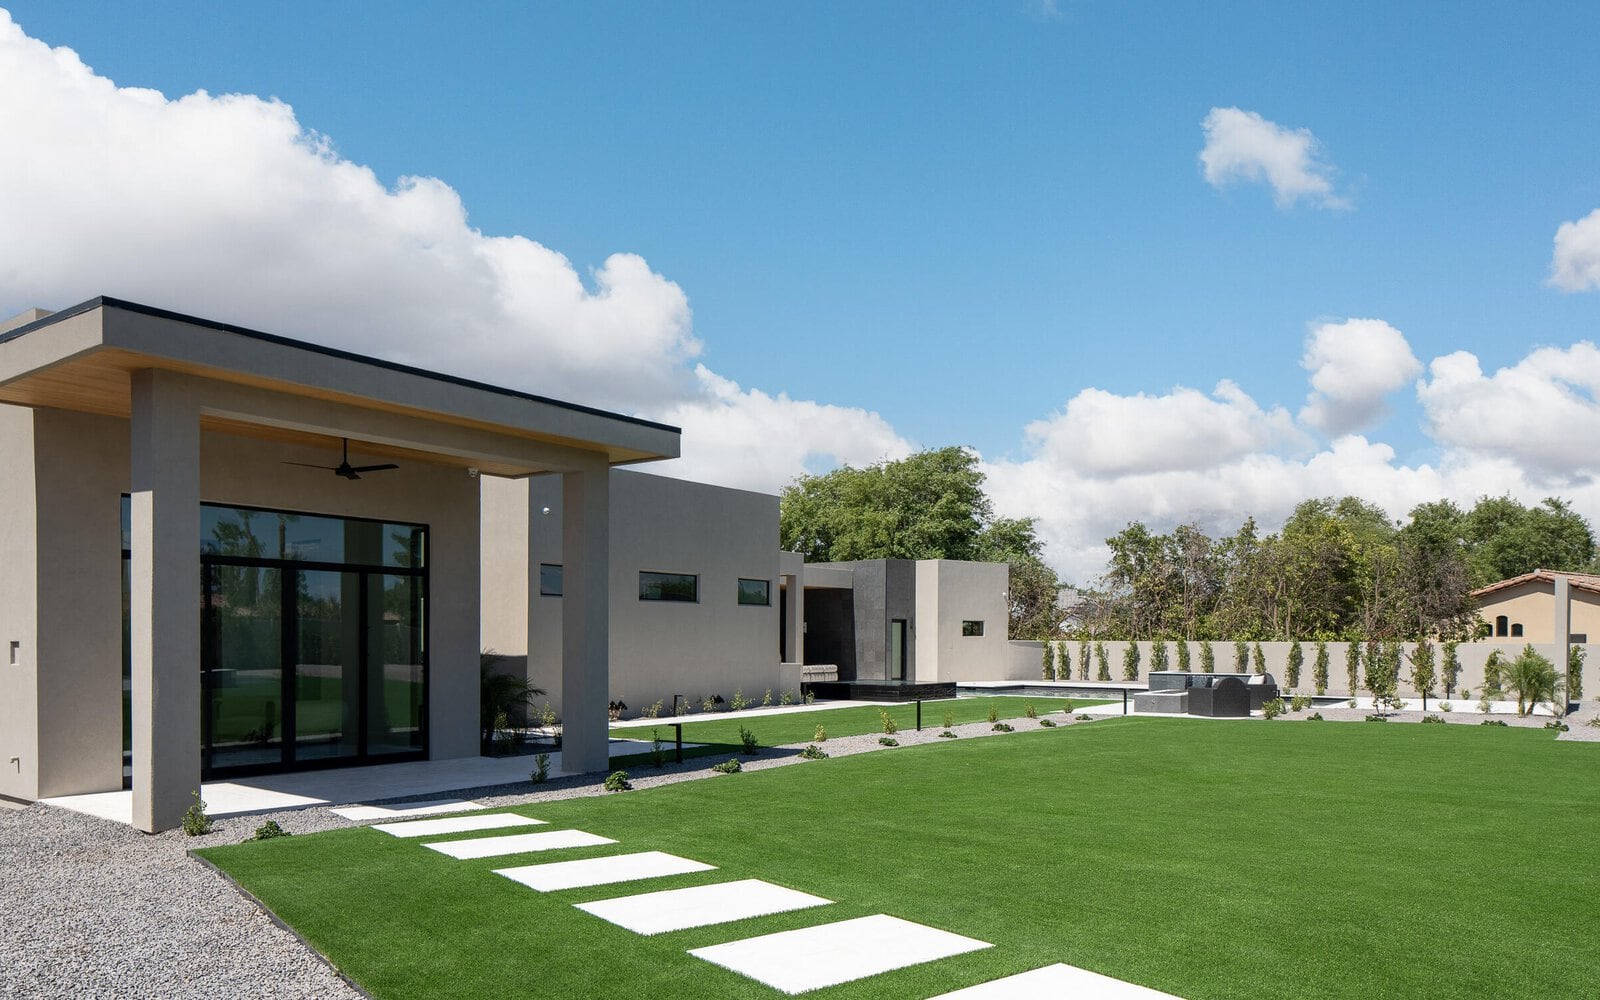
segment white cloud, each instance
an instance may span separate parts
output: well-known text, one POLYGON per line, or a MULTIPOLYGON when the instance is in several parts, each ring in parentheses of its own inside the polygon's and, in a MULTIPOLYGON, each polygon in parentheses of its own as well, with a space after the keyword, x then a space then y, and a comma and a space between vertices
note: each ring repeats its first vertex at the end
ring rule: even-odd
POLYGON ((1311 392, 1299 416, 1303 422, 1330 435, 1340 435, 1367 428, 1378 421, 1386 413, 1386 396, 1413 381, 1423 369, 1401 332, 1381 319, 1350 319, 1339 322, 1324 322, 1314 327, 1308 336, 1301 366, 1311 373, 1311 392))
POLYGON ((1564 222, 1559 226, 1555 236, 1549 284, 1564 291, 1577 292, 1600 288, 1600 208, 1580 220, 1564 222))
POLYGON ((1288 208, 1302 198, 1314 205, 1331 208, 1350 208, 1349 199, 1335 192, 1333 182, 1334 167, 1323 159, 1320 143, 1309 130, 1284 128, 1254 112, 1229 107, 1212 108, 1202 123, 1206 143, 1199 156, 1206 181, 1218 189, 1237 181, 1269 183, 1279 208, 1288 208))
POLYGON ((871 460, 908 447, 876 414, 740 390, 695 363, 702 351, 685 291, 632 253, 615 253, 587 272, 551 248, 523 236, 490 236, 472 228, 458 193, 437 178, 405 177, 389 188, 368 168, 338 156, 330 140, 304 128, 286 103, 244 95, 192 94, 172 100, 153 90, 118 87, 86 66, 73 51, 32 40, 0 9, 0 133, 20 139, 0 162, 0 203, 6 206, 0 261, 0 310, 65 306, 100 293, 117 296, 534 392, 686 423, 684 467, 705 478, 775 489, 801 470, 806 455, 834 454, 845 460, 871 460))
POLYGON ((1442 445, 1512 464, 1534 483, 1553 488, 1586 482, 1600 472, 1600 454, 1590 445, 1600 437, 1600 350, 1587 341, 1566 348, 1540 347, 1515 364, 1485 377, 1475 356, 1462 351, 1435 359, 1418 391, 1431 436, 1442 445))

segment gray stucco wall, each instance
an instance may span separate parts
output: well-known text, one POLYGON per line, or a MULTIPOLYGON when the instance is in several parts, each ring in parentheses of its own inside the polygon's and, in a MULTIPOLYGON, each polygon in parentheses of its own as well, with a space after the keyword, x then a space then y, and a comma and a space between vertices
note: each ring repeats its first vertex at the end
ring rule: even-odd
MULTIPOLYGON (((766 688, 781 689, 777 497, 617 469, 611 472, 610 613, 609 698, 626 702, 630 718, 659 698, 670 707, 671 695, 732 697, 736 690, 759 701, 766 688), (694 603, 640 601, 640 570, 698 575, 700 600, 694 603), (740 577, 769 580, 770 604, 763 606, 739 605, 736 584, 740 577)), ((485 643, 515 661, 525 656, 529 678, 548 693, 542 699, 561 711, 561 597, 537 595, 537 563, 561 563, 561 479, 546 475, 529 481, 483 478, 484 583, 483 634, 485 643)))
POLYGON ((0 795, 28 801, 38 797, 36 600, 38 583, 35 534, 36 516, 32 410, 0 404, 0 468, 5 469, 0 505, 0 795), (16 663, 12 663, 12 643, 16 644, 16 663))
POLYGON ((1006 679, 1011 665, 1007 643, 1008 613, 1006 593, 1009 582, 1008 564, 946 560, 926 560, 916 563, 918 616, 921 623, 916 642, 920 670, 918 680, 944 682, 1006 679), (982 636, 963 635, 964 621, 983 622, 982 636))

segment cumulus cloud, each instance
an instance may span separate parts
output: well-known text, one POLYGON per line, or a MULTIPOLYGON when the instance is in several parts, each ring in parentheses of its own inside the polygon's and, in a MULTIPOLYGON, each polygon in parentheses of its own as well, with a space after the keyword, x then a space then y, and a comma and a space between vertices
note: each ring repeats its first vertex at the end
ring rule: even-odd
POLYGON ((1386 322, 1375 319, 1350 319, 1339 322, 1327 322, 1315 325, 1308 336, 1301 366, 1311 373, 1311 391, 1299 417, 1306 424, 1333 436, 1368 428, 1386 414, 1386 396, 1416 379, 1423 369, 1401 332, 1386 322))
POLYGON ((1272 187, 1276 204, 1287 209, 1303 198, 1310 204, 1331 208, 1346 208, 1351 205, 1347 198, 1335 192, 1333 181, 1334 167, 1323 159, 1320 143, 1308 129, 1282 127, 1255 112, 1229 107, 1212 108, 1202 123, 1206 143, 1199 156, 1206 182, 1219 189, 1235 182, 1265 182, 1272 187))
POLYGON ((435 177, 404 177, 386 186, 370 169, 340 156, 329 139, 307 129, 282 101, 200 92, 172 99, 154 90, 121 87, 87 67, 74 51, 33 40, 0 9, 0 133, 27 139, 0 162, 0 203, 5 205, 6 234, 0 238, 0 296, 21 296, 0 307, 64 306, 99 293, 122 297, 489 382, 685 424, 685 458, 672 466, 708 480, 774 489, 803 470, 807 456, 869 462, 910 448, 877 414, 741 389, 696 363, 702 353, 686 292, 634 253, 615 253, 588 270, 525 235, 489 236, 472 227, 457 192, 435 177))
POLYGON ((1555 236, 1549 284, 1563 291, 1574 292, 1600 289, 1600 208, 1580 220, 1564 222, 1559 227, 1555 236))

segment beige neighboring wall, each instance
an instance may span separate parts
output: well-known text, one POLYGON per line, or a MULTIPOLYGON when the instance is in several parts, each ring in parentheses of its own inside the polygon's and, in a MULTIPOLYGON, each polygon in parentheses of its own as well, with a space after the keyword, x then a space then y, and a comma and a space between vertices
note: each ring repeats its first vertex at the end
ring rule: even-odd
MULTIPOLYGON (((626 702, 630 719, 659 698, 670 708, 672 695, 732 697, 737 690, 759 701, 766 689, 780 687, 778 502, 775 496, 614 469, 611 474, 610 547, 610 699, 626 702), (700 577, 697 603, 640 601, 639 571, 687 573, 700 577), (769 605, 739 605, 736 584, 740 577, 769 580, 769 605)), ((530 680, 548 693, 542 699, 561 711, 561 598, 529 592, 537 587, 539 563, 561 564, 561 477, 541 476, 526 480, 489 480, 483 484, 484 592, 483 643, 512 658, 528 656, 530 680)))
MULTIPOLYGON (((1513 624, 1523 625, 1522 642, 1549 643, 1558 641, 1554 631, 1555 605, 1552 582, 1530 580, 1495 592, 1479 599, 1479 616, 1493 630, 1497 617, 1504 615, 1508 620, 1508 632, 1513 624)), ((1600 641, 1600 595, 1575 585, 1570 587, 1571 635, 1585 635, 1591 641, 1600 641)), ((1492 635, 1493 640, 1508 641, 1514 637, 1492 635)))
POLYGON ((1009 569, 1008 564, 949 560, 920 560, 916 566, 916 680, 922 683, 1009 679, 1009 655, 1007 646, 1009 569), (983 636, 964 636, 963 623, 968 620, 984 622, 983 636))
POLYGON ((38 747, 36 610, 37 592, 36 485, 34 471, 34 423, 32 411, 0 404, 0 467, 5 468, 5 502, 0 503, 0 639, 0 796, 23 800, 38 798, 38 747), (12 643, 16 643, 16 663, 12 662, 12 643))

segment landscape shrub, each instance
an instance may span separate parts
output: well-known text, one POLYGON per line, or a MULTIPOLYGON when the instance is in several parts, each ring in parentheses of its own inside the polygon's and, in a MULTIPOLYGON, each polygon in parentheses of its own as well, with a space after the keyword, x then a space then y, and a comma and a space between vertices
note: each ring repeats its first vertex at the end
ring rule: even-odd
POLYGON ((1364 721, 1371 722, 1384 722, 1388 721, 1388 717, 1381 714, 1370 714, 1364 717, 1364 721))
POLYGON ((728 774, 742 772, 742 763, 736 758, 732 758, 724 762, 712 765, 710 769, 716 772, 728 774))
POLYGON ((893 718, 887 709, 879 709, 881 724, 883 733, 887 735, 893 735, 897 730, 897 725, 893 718))
POLYGON ((506 712, 502 711, 496 714, 493 725, 492 746, 495 756, 506 756, 514 753, 520 741, 520 735, 512 729, 509 717, 506 712))
POLYGON ((545 783, 548 779, 551 759, 549 753, 540 753, 534 756, 535 769, 530 773, 530 782, 537 784, 545 783))
POLYGON ((1094 646, 1094 652, 1097 665, 1096 679, 1102 681, 1111 681, 1108 656, 1103 643, 1097 641, 1094 646))
POLYGON ((200 797, 199 790, 194 790, 192 803, 183 815, 180 822, 183 832, 188 836, 201 836, 211 832, 214 825, 213 821, 206 812, 206 804, 200 797))
POLYGON ((604 781, 603 786, 606 791, 617 792, 631 790, 633 786, 629 780, 626 771, 618 770, 609 775, 604 781))
POLYGON ((785 689, 781 694, 780 699, 780 705, 785 706, 791 705, 795 703, 795 701, 793 693, 785 689))
POLYGON ((1477 705, 1479 712, 1486 715, 1491 712, 1492 704, 1486 693, 1479 701, 1477 705))
POLYGON ((741 725, 738 731, 744 754, 749 755, 754 755, 758 753, 759 749, 756 738, 753 732, 741 725))
POLYGON ((1059 645, 1055 671, 1055 680, 1071 680, 1071 656, 1067 644, 1063 643, 1059 645))
MULTIPOLYGON (((1447 696, 1454 693, 1462 669, 1458 654, 1458 643, 1452 640, 1444 642, 1442 648, 1442 658, 1441 679, 1447 696)), ((1466 694, 1463 690, 1461 697, 1466 699, 1466 694)))
POLYGON ((1592 728, 1600 728, 1600 716, 1596 716, 1588 720, 1586 725, 1592 728))
POLYGON ((1212 674, 1215 670, 1215 652, 1212 643, 1208 640, 1201 643, 1200 651, 1200 661, 1201 671, 1206 674, 1212 674))
POLYGON ((1025 706, 1025 717, 1031 719, 1035 719, 1039 716, 1033 703, 1029 702, 1025 706))
POLYGON ((256 828, 253 839, 259 841, 272 839, 291 835, 289 831, 284 830, 276 821, 270 819, 256 828))
POLYGON ((809 690, 804 693, 804 703, 809 706, 815 702, 815 693, 809 690))
POLYGON ((1252 650, 1252 655, 1254 667, 1254 672, 1259 675, 1265 674, 1266 670, 1266 663, 1264 651, 1260 641, 1254 643, 1252 650))
POLYGON ((1141 658, 1140 650, 1135 642, 1129 641, 1124 649, 1122 659, 1122 680, 1127 681, 1133 681, 1137 680, 1141 658))
POLYGON ((1439 710, 1445 713, 1449 713, 1453 711, 1453 707, 1452 703, 1448 701, 1439 703, 1439 710))
POLYGON ((1079 679, 1088 681, 1090 672, 1090 648, 1087 641, 1080 641, 1078 651, 1079 675, 1079 679))
POLYGON ((1288 654, 1286 668, 1286 685, 1288 689, 1292 690, 1300 685, 1301 674, 1304 658, 1303 651, 1300 642, 1296 641, 1291 644, 1288 654))
POLYGON ((1264 702, 1262 710, 1263 718, 1270 720, 1274 719, 1285 712, 1285 703, 1281 697, 1269 700, 1264 702))
POLYGON ((1552 662, 1537 652, 1531 644, 1527 644, 1521 654, 1502 671, 1503 683, 1516 693, 1518 714, 1525 717, 1530 715, 1539 702, 1548 701, 1553 703, 1560 699, 1562 683, 1552 662))
POLYGON ((1446 724, 1446 720, 1439 715, 1435 714, 1428 714, 1419 721, 1425 724, 1446 724))
POLYGON ((608 719, 613 722, 620 721, 628 708, 625 702, 618 700, 613 700, 608 703, 608 719))
POLYGON ((1347 644, 1345 662, 1347 677, 1348 693, 1354 696, 1360 687, 1358 683, 1361 665, 1361 644, 1352 640, 1347 644))
POLYGON ((1169 657, 1167 643, 1162 640, 1157 640, 1152 643, 1150 670, 1155 671, 1165 671, 1169 669, 1169 657))
POLYGON ((1490 700, 1498 700, 1503 693, 1501 677, 1501 670, 1505 660, 1503 652, 1499 649, 1492 649, 1486 658, 1484 668, 1484 677, 1482 691, 1483 697, 1490 700))
POLYGON ((826 730, 824 726, 819 724, 816 728, 814 734, 814 741, 818 743, 824 742, 828 739, 826 730))
POLYGON ((1566 692, 1569 699, 1576 700, 1581 700, 1583 691, 1582 684, 1582 668, 1587 651, 1581 646, 1573 645, 1569 647, 1569 656, 1566 677, 1566 692))
POLYGON ((663 709, 663 701, 658 699, 652 705, 641 711, 641 718, 648 718, 652 719, 659 718, 663 709))
POLYGON ((803 759, 812 760, 827 759, 829 755, 814 744, 808 746, 800 752, 798 756, 803 759))
POLYGON ((1306 721, 1324 721, 1324 719, 1320 712, 1315 712, 1307 717, 1306 721))
POLYGON ((1326 641, 1319 640, 1316 644, 1316 653, 1313 668, 1313 682, 1315 693, 1321 695, 1326 693, 1329 677, 1329 655, 1326 641))
POLYGON ((1241 674, 1248 672, 1249 666, 1249 648, 1246 642, 1237 640, 1234 644, 1234 672, 1241 674))
POLYGON ((1053 721, 1047 718, 1038 720, 1041 727, 1050 728, 1054 728, 1057 724, 1053 721))
POLYGON ((773 705, 773 696, 772 689, 768 688, 765 692, 762 702, 762 707, 769 707, 773 705))
POLYGON ((953 729, 954 720, 953 712, 947 710, 944 714, 944 727, 946 730, 953 729))
POLYGON ((1191 658, 1188 641, 1180 640, 1176 642, 1176 662, 1177 670, 1187 673, 1191 671, 1191 658))
POLYGON ((663 741, 658 729, 651 729, 652 757, 652 764, 657 768, 661 768, 665 766, 665 757, 663 741))
POLYGON ((879 744, 886 747, 895 747, 899 745, 898 741, 891 737, 887 736, 880 736, 878 739, 879 744))
POLYGON ((1063 710, 1068 716, 1072 714, 1074 706, 1070 698, 1064 701, 1063 710))
POLYGON ((992 731, 1001 732, 1013 732, 1015 728, 1006 723, 995 723, 992 727, 992 731))
POLYGON ((939 738, 952 739, 957 738, 957 734, 950 730, 946 729, 938 734, 939 738))
POLYGON ((1055 673, 1055 668, 1051 643, 1047 641, 1043 643, 1041 671, 1042 679, 1046 681, 1050 681, 1054 679, 1055 673))
POLYGON ((701 711, 709 713, 720 711, 720 706, 725 705, 725 700, 719 695, 710 695, 701 700, 701 711))
POLYGON ((1506 727, 1510 724, 1503 720, 1488 719, 1480 721, 1480 726, 1489 726, 1506 727))
POLYGON ((752 706, 753 702, 743 696, 742 689, 736 689, 730 705, 732 711, 742 711, 752 706))
POLYGON ((1569 731, 1569 726, 1565 723, 1558 720, 1546 721, 1543 728, 1547 730, 1561 731, 1562 732, 1569 731))
POLYGON ((1437 677, 1435 647, 1425 638, 1416 643, 1410 656, 1412 667, 1412 686, 1424 700, 1433 695, 1437 677))
POLYGON ((998 711, 996 707, 992 706, 988 709, 987 719, 991 724, 998 721, 998 711))
POLYGON ((1290 705, 1290 709, 1297 712, 1302 711, 1310 707, 1312 703, 1311 698, 1305 695, 1294 695, 1291 700, 1290 705))

